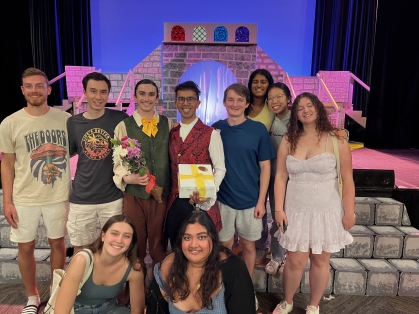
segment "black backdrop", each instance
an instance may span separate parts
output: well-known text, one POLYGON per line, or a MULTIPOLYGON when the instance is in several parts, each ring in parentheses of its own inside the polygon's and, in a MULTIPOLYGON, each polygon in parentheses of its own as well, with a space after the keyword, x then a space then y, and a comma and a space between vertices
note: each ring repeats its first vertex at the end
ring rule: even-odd
POLYGON ((419 39, 419 30, 417 12, 410 1, 380 1, 378 7, 378 15, 372 71, 371 89, 366 128, 365 146, 372 148, 396 148, 400 149, 419 148, 419 55, 416 41, 419 39))
MULTIPOLYGON (((21 74, 26 68, 34 66, 44 71, 50 80, 64 72, 64 65, 82 65, 89 66, 93 65, 92 58, 90 18, 90 0, 69 1, 55 0, 21 0, 17 1, 0 1, 0 16, 2 33, 2 51, 1 62, 2 78, 0 86, 0 93, 3 105, 0 115, 1 122, 5 117, 22 108, 26 105, 20 89, 21 83, 21 74)), ((52 84, 52 93, 48 99, 49 106, 61 105, 62 100, 67 98, 64 78, 52 84)))

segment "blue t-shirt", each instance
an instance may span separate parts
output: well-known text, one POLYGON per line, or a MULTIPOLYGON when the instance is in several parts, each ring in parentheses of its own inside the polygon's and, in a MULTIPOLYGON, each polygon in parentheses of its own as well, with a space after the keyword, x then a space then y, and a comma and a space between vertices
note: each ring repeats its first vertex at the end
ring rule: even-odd
POLYGON ((213 124, 213 127, 220 130, 224 149, 226 174, 221 184, 216 198, 222 203, 239 210, 247 209, 256 206, 259 195, 259 187, 260 171, 259 162, 269 160, 276 157, 271 143, 269 134, 265 126, 261 123, 249 119, 238 125, 230 126, 226 120, 220 120, 213 124))

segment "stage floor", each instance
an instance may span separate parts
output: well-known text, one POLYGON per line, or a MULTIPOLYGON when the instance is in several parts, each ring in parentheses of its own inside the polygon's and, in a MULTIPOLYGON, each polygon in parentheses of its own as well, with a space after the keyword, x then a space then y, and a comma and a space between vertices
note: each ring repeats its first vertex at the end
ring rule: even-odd
MULTIPOLYGON (((352 150, 352 161, 354 169, 370 169, 391 170, 395 170, 395 182, 397 187, 409 189, 419 189, 419 150, 374 150, 363 147, 352 150)), ((77 156, 75 156, 70 159, 70 169, 72 178, 74 178, 77 164, 77 156)))
POLYGON ((365 148, 363 148, 352 150, 352 159, 353 169, 368 169, 391 170, 395 170, 395 183, 398 188, 409 189, 419 189, 419 150, 415 149, 407 150, 409 149, 399 150, 376 150, 365 148))

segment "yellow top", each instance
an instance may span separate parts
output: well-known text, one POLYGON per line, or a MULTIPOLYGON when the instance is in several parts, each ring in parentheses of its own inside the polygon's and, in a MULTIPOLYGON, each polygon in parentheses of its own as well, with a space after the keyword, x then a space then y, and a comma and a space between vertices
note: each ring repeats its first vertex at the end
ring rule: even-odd
POLYGON ((262 110, 256 117, 252 117, 248 116, 249 119, 263 123, 266 127, 268 131, 270 131, 274 118, 275 114, 272 111, 267 104, 265 104, 262 110))

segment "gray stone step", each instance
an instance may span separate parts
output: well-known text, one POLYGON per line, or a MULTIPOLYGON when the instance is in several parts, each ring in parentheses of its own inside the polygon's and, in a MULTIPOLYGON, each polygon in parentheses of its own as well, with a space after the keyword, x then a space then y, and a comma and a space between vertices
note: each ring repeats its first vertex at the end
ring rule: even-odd
POLYGON ((403 244, 404 237, 402 236, 405 234, 393 226, 368 226, 375 234, 374 246, 373 255, 374 258, 399 258, 402 256, 403 244))
POLYGON ((387 261, 383 259, 358 259, 358 261, 367 271, 366 295, 375 296, 396 296, 398 292, 399 273, 398 270, 387 261))
POLYGON ((356 197, 355 203, 356 225, 389 225, 398 226, 402 225, 407 226, 411 225, 405 205, 398 201, 391 198, 373 197, 356 197))
POLYGON ((407 226, 398 226, 396 228, 405 234, 403 244, 403 250, 402 257, 408 259, 419 259, 419 230, 413 227, 407 226))
POLYGON ((400 278, 398 292, 398 296, 415 296, 415 297, 419 296, 419 264, 417 261, 404 259, 389 259, 389 263, 396 267, 400 273, 400 278))
POLYGON ((375 197, 380 202, 376 204, 375 223, 377 225, 395 225, 393 226, 401 225, 404 205, 400 202, 391 198, 385 198, 375 197))
POLYGON ((353 237, 354 241, 350 244, 345 247, 344 252, 344 257, 353 258, 371 258, 373 253, 374 241, 374 237, 375 233, 370 229, 366 226, 362 225, 354 225, 349 231, 353 237))
POLYGON ((366 284, 367 274, 366 270, 356 259, 344 258, 331 258, 330 263, 335 271, 334 281, 333 286, 333 290, 334 294, 361 295, 365 295, 366 289, 366 284))

